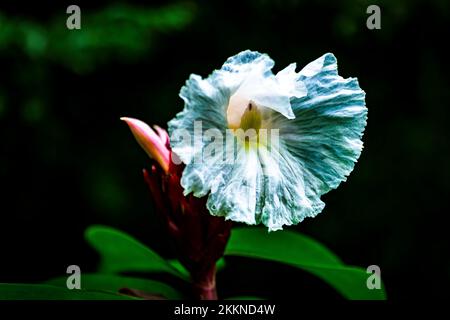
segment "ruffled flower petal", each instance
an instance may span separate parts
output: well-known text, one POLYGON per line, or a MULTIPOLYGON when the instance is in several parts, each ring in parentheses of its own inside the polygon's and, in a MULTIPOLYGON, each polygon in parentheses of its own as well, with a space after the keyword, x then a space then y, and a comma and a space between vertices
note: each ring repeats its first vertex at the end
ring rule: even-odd
POLYGON ((185 108, 169 124, 172 149, 186 165, 181 181, 185 194, 192 193, 197 197, 208 196, 207 206, 211 214, 235 221, 251 224, 264 223, 270 231, 282 229, 283 225, 297 224, 307 217, 313 217, 323 210, 324 204, 320 199, 321 195, 338 186, 352 170, 362 150, 361 138, 366 124, 367 114, 364 99, 365 95, 354 78, 344 79, 338 75, 336 60, 332 54, 327 54, 309 64, 297 74, 294 63, 273 76, 271 69, 274 63, 268 56, 255 52, 245 51, 228 59, 222 68, 204 80, 193 74, 181 90, 180 95, 185 103, 185 108), (234 147, 231 151, 226 146, 230 134, 227 119, 227 106, 236 94, 255 103, 258 108, 270 110, 267 124, 273 129, 279 130, 279 144, 275 145, 260 143, 257 148, 248 148, 243 144, 236 143, 237 137, 232 137, 234 147), (223 161, 231 154, 234 162, 223 161), (220 146, 211 153, 211 145, 220 146))
MULTIPOLYGON (((231 94, 238 94, 250 98, 258 105, 271 109, 280 113, 288 119, 293 119, 294 117, 290 103, 290 98, 294 89, 285 80, 287 72, 283 73, 278 77, 274 76, 271 70, 274 65, 274 61, 265 54, 246 50, 228 59, 219 71, 216 71, 214 75, 221 78, 225 86, 231 89, 231 94)), ((306 95, 306 91, 304 87, 302 88, 298 87, 298 91, 293 95, 302 96, 306 95)))
POLYGON ((184 100, 185 104, 184 110, 168 123, 171 146, 173 150, 185 164, 191 163, 195 157, 201 156, 202 150, 205 144, 203 140, 203 132, 209 129, 214 129, 224 133, 227 128, 226 109, 231 92, 229 88, 225 86, 221 80, 214 76, 204 80, 199 75, 191 75, 185 86, 180 90, 180 97, 184 100), (196 122, 201 124, 201 130, 198 134, 195 129, 196 122))
POLYGON ((295 157, 297 163, 302 164, 307 187, 315 194, 319 196, 337 187, 349 175, 361 153, 363 146, 361 139, 367 120, 367 109, 365 105, 365 93, 359 86, 357 78, 349 78, 345 79, 338 75, 336 59, 333 54, 328 53, 307 65, 300 73, 299 79, 306 85, 308 92, 306 97, 292 99, 291 103, 296 117, 293 121, 287 121, 282 117, 278 117, 275 126, 280 127, 280 136, 284 143, 288 152, 295 157))

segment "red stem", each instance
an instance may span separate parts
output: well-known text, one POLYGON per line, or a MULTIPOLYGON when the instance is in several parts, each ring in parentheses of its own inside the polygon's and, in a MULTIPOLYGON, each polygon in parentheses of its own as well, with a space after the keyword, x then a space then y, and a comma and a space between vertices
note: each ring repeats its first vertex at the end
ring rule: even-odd
POLYGON ((207 272, 198 277, 193 277, 192 279, 194 294, 196 299, 203 300, 218 300, 215 277, 216 279, 216 268, 214 264, 207 272))

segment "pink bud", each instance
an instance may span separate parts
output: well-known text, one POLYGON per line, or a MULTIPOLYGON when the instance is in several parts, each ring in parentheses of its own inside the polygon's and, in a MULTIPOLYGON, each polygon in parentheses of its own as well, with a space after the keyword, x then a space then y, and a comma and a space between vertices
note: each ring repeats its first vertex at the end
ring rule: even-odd
POLYGON ((125 121, 128 125, 137 142, 151 158, 156 160, 161 167, 167 173, 169 169, 170 159, 170 151, 168 148, 168 135, 166 131, 159 127, 155 127, 155 129, 158 133, 158 134, 151 128, 145 123, 139 120, 131 118, 123 117, 122 116, 121 120, 125 121))
POLYGON ((168 135, 167 131, 156 125, 153 126, 153 127, 158 134, 164 145, 168 148, 170 147, 169 135, 168 135))

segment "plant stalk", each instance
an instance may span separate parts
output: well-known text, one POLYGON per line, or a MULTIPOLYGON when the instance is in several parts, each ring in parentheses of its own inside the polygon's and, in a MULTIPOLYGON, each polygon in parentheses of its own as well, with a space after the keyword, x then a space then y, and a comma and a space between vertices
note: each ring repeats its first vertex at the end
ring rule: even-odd
POLYGON ((215 263, 212 267, 205 272, 195 277, 193 275, 192 279, 193 289, 195 298, 201 300, 218 300, 217 292, 216 287, 216 268, 215 263))

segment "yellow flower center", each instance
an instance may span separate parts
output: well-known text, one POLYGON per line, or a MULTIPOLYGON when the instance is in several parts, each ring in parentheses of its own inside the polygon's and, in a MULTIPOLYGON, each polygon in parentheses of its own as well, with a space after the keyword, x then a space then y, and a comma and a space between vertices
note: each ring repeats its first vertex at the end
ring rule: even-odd
POLYGON ((259 111, 257 106, 253 104, 254 103, 250 101, 241 118, 239 127, 245 131, 249 129, 253 129, 257 131, 258 132, 262 125, 262 116, 260 111, 259 111))
POLYGON ((240 128, 245 131, 249 129, 254 129, 257 131, 261 128, 262 124, 262 116, 261 111, 254 102, 247 98, 243 96, 238 94, 234 94, 230 99, 227 109, 227 119, 229 128, 235 130, 240 128))
POLYGON ((230 99, 227 111, 227 115, 228 127, 233 130, 233 133, 245 142, 247 148, 253 145, 257 146, 261 142, 260 130, 263 126, 263 118, 261 109, 252 101, 238 94, 234 94, 230 99))

